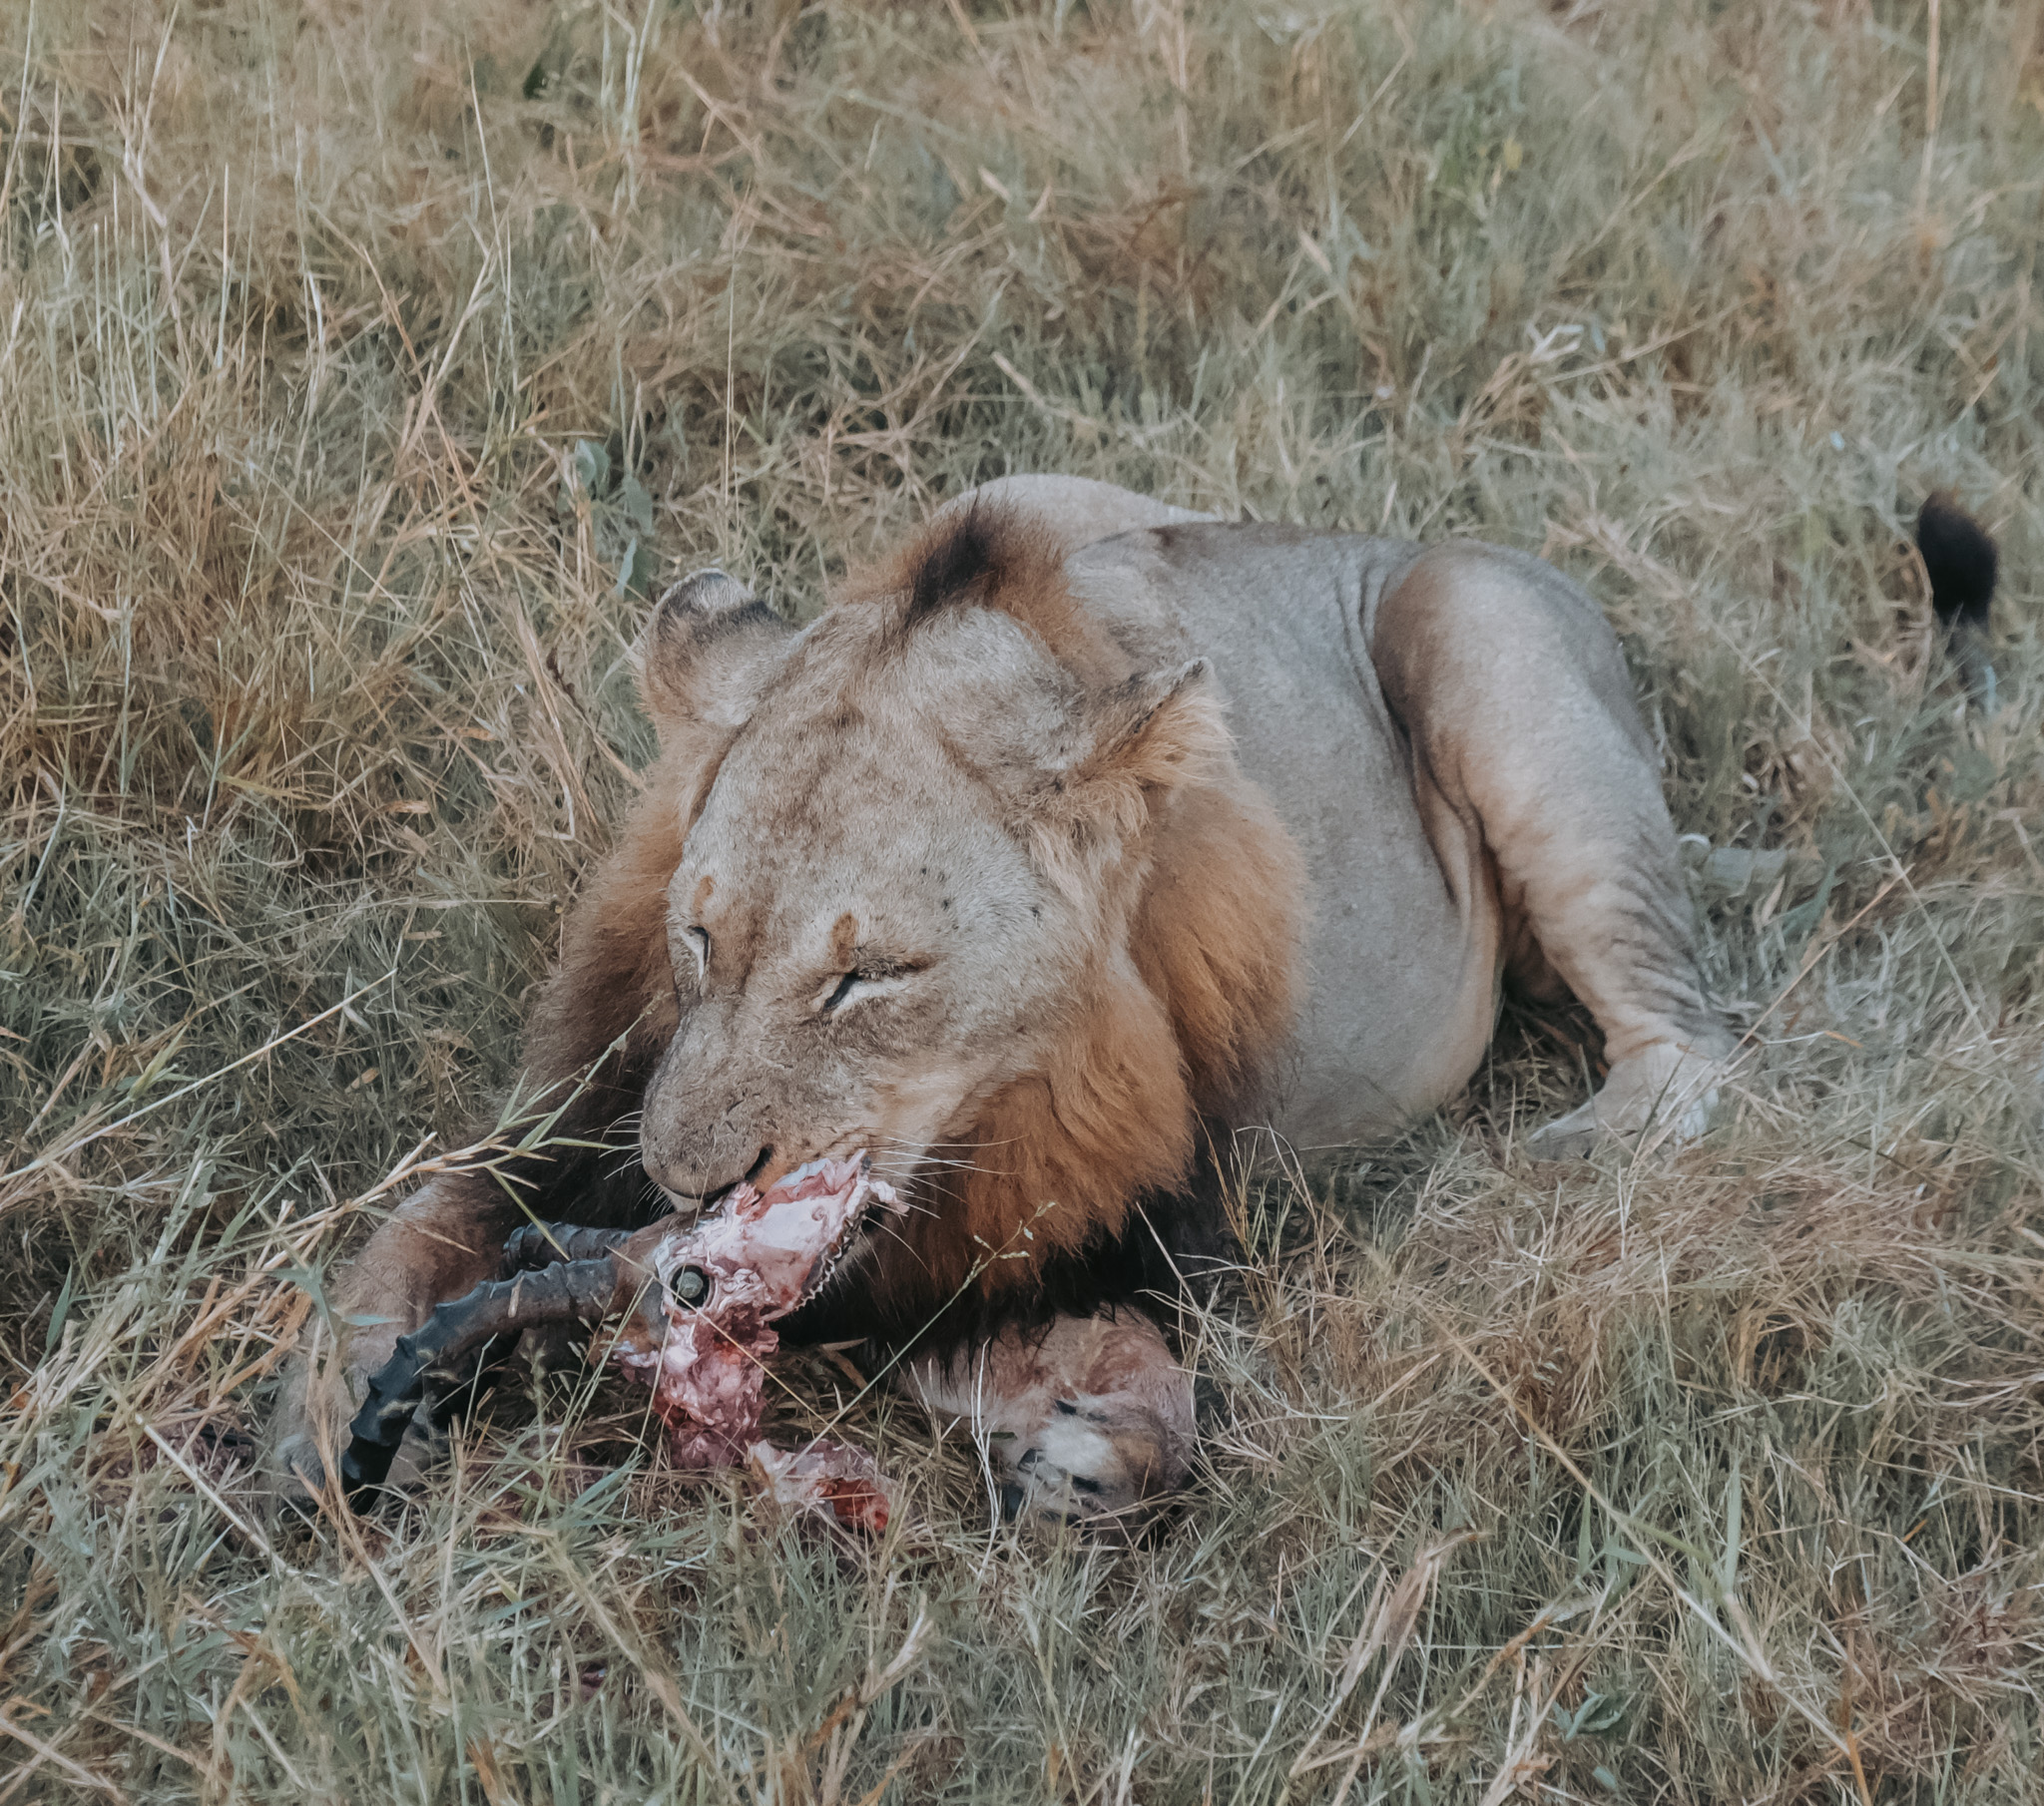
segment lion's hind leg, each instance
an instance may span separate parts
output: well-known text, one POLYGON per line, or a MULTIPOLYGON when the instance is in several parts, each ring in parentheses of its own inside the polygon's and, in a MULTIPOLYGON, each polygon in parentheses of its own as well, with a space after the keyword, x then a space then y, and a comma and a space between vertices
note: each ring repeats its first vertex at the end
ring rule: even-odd
POLYGON ((1138 1310, 1127 1308, 1086 1318, 1059 1315, 1044 1332, 1007 1330, 991 1341, 944 1357, 923 1356, 909 1364, 905 1387, 940 1424, 961 1424, 984 1451, 1005 1517, 1035 1516, 1126 1529, 1183 1487, 1190 1473, 1196 1437, 1192 1377, 1175 1361, 1158 1326, 1138 1310))
POLYGON ((1605 1039, 1609 1076, 1595 1099, 1529 1138, 1534 1151, 1551 1156, 1584 1151, 1601 1133, 1633 1138, 1657 1127, 1680 1138, 1703 1131, 1732 1039, 1705 995, 1694 944, 1694 915, 1660 781, 1658 753, 1640 720, 1617 640, 1591 598, 1553 568, 1523 555, 1463 542, 1422 555, 1379 606, 1370 651, 1388 702, 1412 739, 1420 804, 1436 843, 1475 835, 1494 864, 1506 951, 1516 967, 1557 978, 1589 1009, 1605 1039))

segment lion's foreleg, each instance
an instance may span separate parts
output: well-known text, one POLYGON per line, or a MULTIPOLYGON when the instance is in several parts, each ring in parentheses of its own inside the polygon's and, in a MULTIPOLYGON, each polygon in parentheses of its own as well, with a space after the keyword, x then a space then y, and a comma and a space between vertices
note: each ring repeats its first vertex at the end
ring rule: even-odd
POLYGON ((982 1451, 996 1500, 1005 1516, 1034 1515, 1125 1526, 1183 1487, 1190 1473, 1196 1440, 1192 1376, 1174 1360, 1161 1332, 1147 1316, 1126 1307, 1111 1315, 1057 1317, 1043 1334, 1009 1330, 990 1341, 945 1357, 924 1356, 908 1364, 904 1386, 939 1423, 964 1426, 982 1451))
POLYGON ((288 1370, 270 1431, 271 1463, 279 1488, 288 1496, 320 1490, 329 1464, 347 1447, 347 1425, 365 1392, 369 1376, 387 1361, 399 1337, 419 1327, 439 1303, 497 1275, 505 1239, 524 1217, 489 1173, 472 1171, 441 1174, 407 1199, 380 1225, 335 1286, 329 1311, 310 1318, 297 1354, 288 1370))
POLYGON ((332 1311, 312 1320, 272 1421, 271 1472, 286 1499, 320 1487, 328 1459, 337 1459, 370 1375, 387 1360, 398 1337, 418 1327, 437 1305, 496 1275, 506 1236, 530 1219, 633 1226, 665 1204, 642 1172, 631 1134, 648 1079, 675 1027, 664 918, 666 885, 678 862, 681 830, 674 794, 691 783, 703 749, 678 742, 669 748, 611 855, 591 878, 565 926, 561 963, 542 993, 525 1033, 524 1094, 531 1109, 550 1114, 550 1133, 545 1143, 479 1168, 440 1174, 403 1202, 377 1230, 335 1284, 332 1311))

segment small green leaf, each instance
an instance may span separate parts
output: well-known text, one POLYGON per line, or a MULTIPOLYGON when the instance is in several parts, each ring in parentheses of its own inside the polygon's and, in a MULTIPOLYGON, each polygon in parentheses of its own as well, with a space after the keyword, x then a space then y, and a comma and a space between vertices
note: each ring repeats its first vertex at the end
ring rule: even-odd
POLYGON ((276 1276, 308 1294, 321 1318, 331 1320, 331 1308, 324 1291, 321 1275, 314 1269, 293 1264, 279 1269, 276 1276))
POLYGON ((76 1269, 75 1264, 67 1272, 54 1304, 46 1334, 45 1355, 55 1351, 74 1296, 76 1269))
POLYGON ((620 562, 618 578, 614 593, 620 600, 629 597, 645 598, 649 591, 655 562, 652 554, 636 537, 628 545, 620 562))
POLYGON ((603 445, 593 440, 577 440, 572 448, 570 458, 570 480, 578 493, 594 500, 607 490, 610 468, 609 454, 603 445))
POLYGON ((1623 1696, 1606 1696, 1592 1691, 1575 1717, 1575 1734, 1606 1735, 1625 1723, 1631 1702, 1623 1696))
POLYGON ((623 511, 642 537, 650 537, 654 527, 653 506, 651 495, 634 475, 628 474, 623 478, 618 491, 617 500, 623 511))

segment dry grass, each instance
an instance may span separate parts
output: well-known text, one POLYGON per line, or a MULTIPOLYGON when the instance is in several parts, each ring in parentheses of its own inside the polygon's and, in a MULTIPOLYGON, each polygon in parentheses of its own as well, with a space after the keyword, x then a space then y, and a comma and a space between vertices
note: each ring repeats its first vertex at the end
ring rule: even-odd
MULTIPOLYGON (((14 1398, 0 1425, 0 1801, 1318 1800, 2006 1800, 2043 1798, 2044 1063, 2044 658, 2038 646, 2044 49, 2033 3, 1215 4, 640 7, 480 0, 0 5, 0 1334, 14 1398), (1484 535, 1549 553, 1591 582, 1628 638, 1685 829, 1805 854, 1819 879, 1710 906, 1713 973, 1759 1035, 1726 1126, 1670 1163, 1536 1166, 1513 1137, 1581 1086, 1567 1025, 1531 1025, 1452 1111, 1351 1174, 1245 1197, 1264 1268, 1203 1355, 1218 1401, 1210 1472, 1170 1535, 1127 1553, 994 1529, 971 1458, 871 1400, 853 1414, 914 1494, 913 1521, 848 1558, 664 1473, 624 1392, 503 1401, 415 1517, 272 1543, 246 1478, 277 1362, 427 1130, 460 1131, 507 1077, 520 1003, 647 744, 624 658, 646 571, 720 558, 807 612, 832 576, 965 483, 1009 468, 1075 470, 1258 517, 1484 535), (1902 520, 1932 483, 1954 484, 2003 538, 2002 714, 1966 713, 1932 653, 1902 520)), ((791 1413, 830 1411, 851 1383, 823 1361, 791 1364, 791 1413)))

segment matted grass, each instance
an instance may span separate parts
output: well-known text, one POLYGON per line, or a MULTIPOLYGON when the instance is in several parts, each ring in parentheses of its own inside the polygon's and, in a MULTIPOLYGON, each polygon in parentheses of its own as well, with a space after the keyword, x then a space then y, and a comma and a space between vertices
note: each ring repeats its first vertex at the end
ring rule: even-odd
MULTIPOLYGON (((2017 4, 1081 4, 647 6, 0 3, 0 1800, 696 1801, 2024 1800, 2044 1798, 2044 778, 2037 633, 2044 87, 2037 7, 2017 4), (339 1259, 414 1170, 484 1122, 562 908, 649 748, 626 659, 646 574, 720 559, 797 613, 945 494, 1010 468, 1080 471, 1234 514, 1515 543, 1581 574, 1627 637, 1683 829, 1799 856, 1781 884, 1706 902, 1713 981, 1755 1036, 1722 1127, 1672 1160, 1536 1165, 1516 1137, 1581 1095, 1584 1054, 1566 1023, 1515 1027, 1465 1103, 1344 1175, 1245 1195, 1257 1275, 1200 1356, 1217 1402, 1206 1471, 1169 1532, 1133 1551, 1017 1534, 994 1523, 974 1457, 876 1394, 850 1424, 904 1479, 912 1510, 871 1550, 843 1554, 666 1471, 629 1391, 508 1388, 413 1515, 290 1537, 268 1528, 249 1467, 279 1364, 339 1259), (1953 485, 2003 540, 1999 715, 1966 709, 1931 646, 1905 519, 1931 485, 1953 485)), ((820 1357, 788 1364, 790 1417, 836 1412, 854 1381, 820 1357)))

